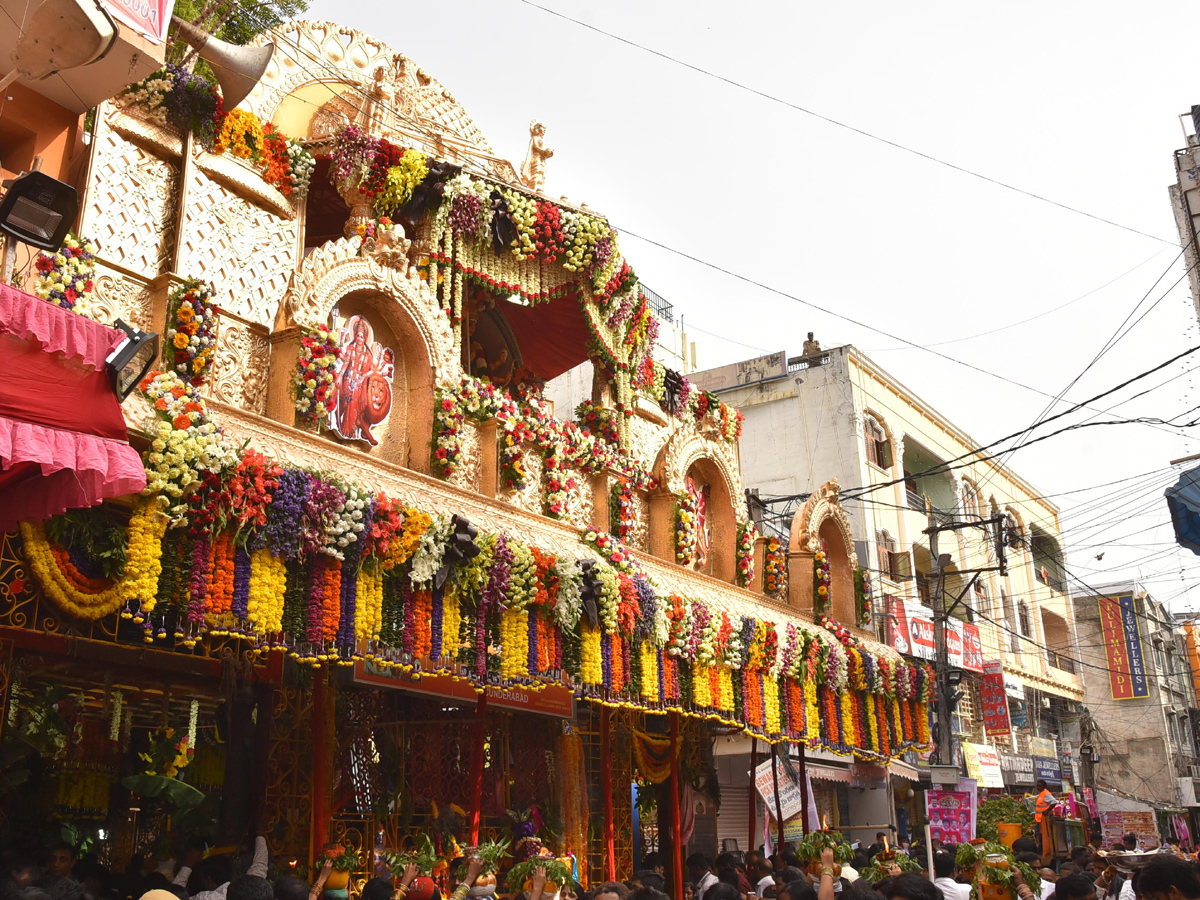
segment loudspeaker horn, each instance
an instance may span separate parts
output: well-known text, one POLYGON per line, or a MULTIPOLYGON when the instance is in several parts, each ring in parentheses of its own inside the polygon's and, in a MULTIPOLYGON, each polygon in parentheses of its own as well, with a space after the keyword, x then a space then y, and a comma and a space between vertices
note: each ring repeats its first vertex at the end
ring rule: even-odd
POLYGON ((172 21, 180 37, 196 50, 199 57, 209 63, 216 75, 221 89, 224 110, 231 110, 247 97, 264 73, 274 53, 274 43, 255 48, 235 45, 221 40, 173 14, 172 21))

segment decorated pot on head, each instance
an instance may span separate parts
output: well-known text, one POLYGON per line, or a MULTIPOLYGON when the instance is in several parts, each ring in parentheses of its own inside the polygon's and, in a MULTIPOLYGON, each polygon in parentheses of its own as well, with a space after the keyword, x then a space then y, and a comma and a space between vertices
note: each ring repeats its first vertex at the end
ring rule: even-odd
POLYGON ((432 900, 438 893, 437 883, 430 877, 423 875, 418 875, 410 885, 406 896, 406 900, 432 900))
POLYGON ((480 875, 476 880, 475 885, 469 890, 469 896, 474 897, 489 897, 495 894, 497 886, 497 880, 494 873, 486 873, 480 875))
MULTIPOLYGON (((351 871, 334 868, 329 874, 324 885, 324 896, 336 900, 346 900, 348 896, 348 888, 351 871)), ((337 842, 329 842, 324 845, 324 858, 328 860, 336 860, 343 856, 346 851, 344 846, 337 842)))

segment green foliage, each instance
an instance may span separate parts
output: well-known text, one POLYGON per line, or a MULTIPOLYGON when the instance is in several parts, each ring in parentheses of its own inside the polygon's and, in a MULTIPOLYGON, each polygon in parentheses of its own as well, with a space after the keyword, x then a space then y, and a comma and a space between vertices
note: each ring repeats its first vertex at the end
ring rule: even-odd
POLYGON ((870 866, 860 870, 859 875, 870 884, 876 884, 888 875, 888 871, 894 862, 903 872, 920 874, 922 870, 921 863, 902 852, 898 852, 894 860, 881 860, 878 854, 874 857, 870 866))
MULTIPOLYGON (((482 842, 478 847, 477 856, 484 863, 483 874, 494 874, 499 870, 501 860, 508 855, 511 843, 509 839, 482 842)), ((467 873, 467 865, 463 864, 457 872, 457 876, 460 881, 465 880, 467 873)))
POLYGON ((506 884, 510 891, 521 891, 525 881, 532 877, 535 868, 545 868, 548 883, 553 883, 560 886, 571 883, 571 874, 567 866, 556 858, 542 857, 535 857, 515 865, 506 876, 506 884))
POLYGON ((1032 836, 1035 822, 1024 803, 1020 800, 1005 796, 982 801, 979 805, 977 816, 977 835, 991 842, 999 842, 997 825, 1001 823, 1020 824, 1023 836, 1032 836))
MULTIPOLYGON (((973 881, 976 885, 982 880, 1007 888, 1015 897, 1016 887, 1013 877, 1014 871, 1020 871, 1026 883, 1036 896, 1040 894, 1041 878, 1028 864, 1016 861, 1011 851, 1001 843, 987 842, 983 844, 960 844, 955 857, 957 867, 967 872, 979 865, 973 881), (987 861, 988 856, 1002 857, 1002 861, 992 864, 987 861)), ((978 895, 976 890, 972 896, 978 895)))
POLYGON ((406 867, 411 864, 416 866, 420 874, 430 875, 441 859, 430 837, 426 834, 421 834, 415 849, 396 853, 385 854, 385 858, 394 875, 398 877, 402 876, 406 867))
MULTIPOLYGON (((303 14, 309 7, 311 0, 176 0, 174 15, 203 29, 219 39, 233 44, 244 45, 255 37, 288 20, 303 14)), ((169 31, 167 61, 179 63, 192 49, 178 38, 173 25, 169 31)), ((216 85, 215 73, 205 61, 198 59, 194 72, 216 85)))
POLYGON ((833 848, 835 856, 835 863, 848 863, 853 859, 854 853, 853 849, 840 832, 830 832, 814 831, 805 836, 797 845, 797 856, 802 860, 819 861, 823 849, 833 848))
POLYGON ((51 518, 45 525, 46 536, 52 541, 67 550, 74 550, 99 566, 105 577, 116 579, 124 572, 128 538, 125 522, 112 512, 103 508, 81 509, 73 510, 51 518))

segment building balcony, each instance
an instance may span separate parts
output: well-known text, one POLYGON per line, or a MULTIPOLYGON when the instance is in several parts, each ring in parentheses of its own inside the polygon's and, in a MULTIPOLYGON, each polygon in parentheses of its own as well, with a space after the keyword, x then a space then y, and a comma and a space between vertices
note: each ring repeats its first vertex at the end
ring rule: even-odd
POLYGON ((1074 675, 1077 674, 1077 662, 1069 653, 1052 650, 1047 650, 1047 658, 1050 668, 1054 669, 1074 675))

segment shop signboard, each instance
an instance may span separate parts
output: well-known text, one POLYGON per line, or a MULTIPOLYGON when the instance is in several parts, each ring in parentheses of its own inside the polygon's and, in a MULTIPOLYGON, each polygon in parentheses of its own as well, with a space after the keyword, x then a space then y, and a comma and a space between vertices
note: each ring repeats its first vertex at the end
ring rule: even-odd
POLYGON ((989 660, 984 663, 983 668, 984 673, 980 681, 980 697, 982 706, 985 732, 988 736, 1011 734, 1011 724, 1009 715, 1008 698, 1005 691, 1003 665, 1001 660, 989 660))
POLYGON ((1099 598, 1098 603, 1103 638, 1109 675, 1111 695, 1114 700, 1140 699, 1149 697, 1148 680, 1146 674, 1139 626, 1135 611, 1133 594, 1122 594, 1116 597, 1099 598))
POLYGON ((1030 753, 1035 757, 1041 756, 1053 758, 1057 758, 1057 747, 1054 739, 1050 738, 1035 736, 1031 736, 1029 740, 1030 744, 1030 753))
MULTIPOLYGON (((888 610, 889 614, 888 644, 901 653, 931 661, 936 659, 935 627, 931 610, 916 602, 889 597, 888 610)), ((979 626, 951 618, 946 625, 946 644, 948 665, 977 673, 983 673, 983 657, 979 626)))
POLYGON ((933 789, 925 791, 927 820, 930 827, 931 837, 948 844, 968 843, 973 837, 972 821, 973 817, 973 791, 953 791, 938 789, 933 789))
POLYGON ((1025 700, 1024 684, 1022 679, 1018 676, 1007 672, 1004 675, 1004 684, 1005 690, 1009 697, 1015 700, 1021 701, 1025 700))
POLYGON ((1010 700, 1010 720, 1014 729, 1028 729, 1030 724, 1027 703, 1023 701, 1010 700))
POLYGON ((993 747, 963 741, 962 747, 968 775, 978 781, 981 786, 988 788, 1005 788, 998 752, 993 747))
POLYGON ((1056 758, 1034 755, 1033 760, 1036 780, 1046 780, 1048 785, 1052 787, 1061 786, 1062 780, 1059 763, 1056 758))
MULTIPOLYGON (((801 812, 803 807, 803 791, 790 777, 786 766, 778 766, 778 777, 779 804, 785 823, 785 832, 787 821, 801 812)), ((755 771, 755 787, 773 817, 776 810, 774 785, 775 781, 772 770, 772 761, 769 757, 765 762, 761 763, 755 771)))
POLYGON ((1025 755, 1000 753, 1000 765, 1006 781, 1011 786, 1031 786, 1035 783, 1034 764, 1032 757, 1025 755))
POLYGON ((102 4, 119 20, 145 37, 159 44, 164 42, 176 0, 101 0, 102 4))
MULTIPOLYGON (((368 660, 358 660, 355 665, 353 679, 356 683, 386 688, 397 689, 459 701, 458 705, 475 707, 478 697, 473 685, 464 680, 457 680, 447 675, 435 675, 427 674, 414 678, 398 669, 378 665, 368 660)), ((576 715, 573 691, 560 685, 548 684, 536 691, 517 687, 510 688, 488 687, 486 691, 488 706, 571 719, 576 715)))
MULTIPOLYGON (((784 821, 784 841, 787 843, 793 843, 802 840, 804 836, 803 821, 803 817, 798 815, 784 821)), ((772 817, 770 824, 770 833, 772 845, 777 842, 778 829, 772 817)))
POLYGON ((1125 834, 1132 833, 1137 836, 1139 845, 1144 846, 1150 843, 1158 845, 1160 841, 1154 812, 1149 810, 1135 812, 1127 811, 1101 812, 1100 817, 1105 847, 1121 842, 1125 834))

